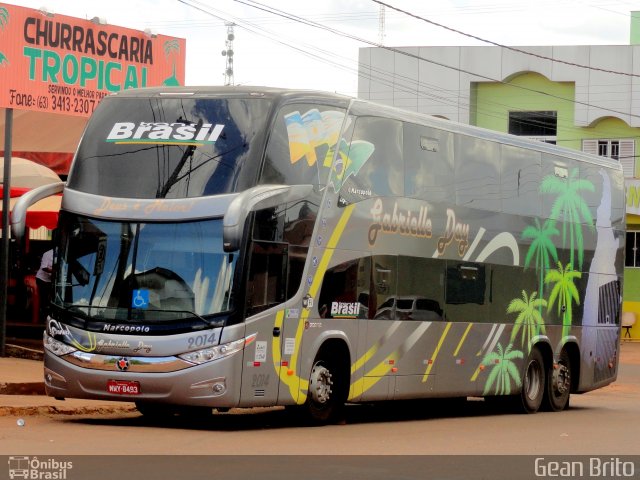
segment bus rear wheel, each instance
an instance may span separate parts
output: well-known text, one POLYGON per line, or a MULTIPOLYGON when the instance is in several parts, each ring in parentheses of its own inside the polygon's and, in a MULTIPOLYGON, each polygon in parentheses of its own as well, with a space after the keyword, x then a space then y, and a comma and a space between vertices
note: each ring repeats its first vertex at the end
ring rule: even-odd
POLYGON ((569 355, 565 348, 563 349, 557 362, 551 367, 547 373, 547 378, 545 396, 545 409, 556 412, 564 410, 568 407, 571 388, 571 363, 569 355))
POLYGON ((324 424, 336 420, 343 409, 346 398, 343 385, 344 382, 337 378, 340 374, 336 363, 332 363, 322 359, 317 359, 314 363, 310 374, 308 394, 306 403, 307 411, 311 420, 315 423, 320 424, 324 424))
POLYGON ((526 361, 524 374, 522 382, 523 383, 521 393, 519 397, 519 404, 523 413, 534 413, 538 411, 542 403, 545 390, 545 376, 544 360, 540 350, 534 347, 531 351, 526 361))

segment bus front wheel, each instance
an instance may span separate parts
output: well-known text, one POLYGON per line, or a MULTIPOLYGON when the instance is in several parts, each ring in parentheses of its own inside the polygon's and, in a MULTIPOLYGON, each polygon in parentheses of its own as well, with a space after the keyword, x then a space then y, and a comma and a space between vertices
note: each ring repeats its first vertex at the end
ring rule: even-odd
POLYGON ((571 363, 569 355, 566 349, 563 349, 558 360, 549 370, 547 374, 546 390, 545 395, 545 405, 546 409, 555 412, 564 410, 568 407, 571 388, 571 363))
POLYGON ((343 382, 338 378, 340 374, 337 363, 331 363, 322 359, 317 359, 314 363, 310 376, 308 393, 306 405, 311 420, 315 423, 324 424, 336 420, 339 415, 342 411, 346 397, 344 393, 343 382))

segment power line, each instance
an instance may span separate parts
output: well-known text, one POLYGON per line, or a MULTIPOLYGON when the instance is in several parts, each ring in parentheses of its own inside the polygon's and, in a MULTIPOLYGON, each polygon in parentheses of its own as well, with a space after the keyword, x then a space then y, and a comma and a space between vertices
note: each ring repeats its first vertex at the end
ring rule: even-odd
MULTIPOLYGON (((293 49, 307 56, 347 71, 356 71, 360 77, 386 86, 393 87, 397 91, 407 93, 416 98, 429 98, 442 105, 449 106, 457 111, 461 108, 470 111, 471 105, 467 102, 461 101, 456 94, 457 90, 445 90, 438 86, 422 82, 417 79, 386 71, 372 65, 356 64, 360 69, 348 66, 326 57, 331 57, 352 62, 352 60, 341 57, 333 52, 325 51, 313 46, 306 46, 320 53, 320 55, 301 48, 306 45, 298 41, 294 44, 286 43, 281 35, 275 35, 267 30, 237 18, 232 20, 237 25, 257 35, 265 37, 285 46, 293 49), (369 74, 363 67, 370 71, 369 74)), ((188 3, 183 0, 178 0, 186 5, 199 10, 206 14, 230 23, 229 14, 212 9, 218 13, 213 13, 202 7, 188 3)), ((504 119, 504 115, 485 108, 476 112, 486 118, 504 119)), ((569 133, 579 131, 579 127, 558 125, 557 130, 569 133)), ((491 101, 492 105, 509 108, 509 105, 491 101)), ((517 88, 525 88, 519 86, 499 81, 494 81, 517 88)), ((449 113, 442 112, 439 114, 448 116, 458 114, 453 112, 449 113)), ((546 93, 528 89, 537 95, 546 93)), ((201 5, 203 2, 193 2, 201 5)), ((572 102, 570 99, 562 99, 572 102)), ((213 8, 207 6, 208 10, 213 8)))
POLYGON ((378 0, 371 0, 381 6, 387 7, 398 12, 446 30, 489 44, 503 48, 508 50, 542 59, 575 67, 607 73, 632 77, 640 77, 640 75, 632 73, 616 71, 597 67, 589 66, 567 61, 561 60, 520 49, 515 47, 511 47, 464 32, 433 21, 378 0))
POLYGON ((449 69, 489 81, 540 94, 541 95, 575 104, 598 109, 616 114, 616 115, 640 118, 640 115, 623 112, 601 106, 594 105, 581 101, 562 97, 546 92, 510 83, 461 68, 455 67, 402 50, 397 48, 384 46, 372 41, 319 24, 260 3, 254 0, 233 0, 236 2, 298 22, 319 29, 347 38, 371 45, 395 53, 403 55, 420 60, 449 69))

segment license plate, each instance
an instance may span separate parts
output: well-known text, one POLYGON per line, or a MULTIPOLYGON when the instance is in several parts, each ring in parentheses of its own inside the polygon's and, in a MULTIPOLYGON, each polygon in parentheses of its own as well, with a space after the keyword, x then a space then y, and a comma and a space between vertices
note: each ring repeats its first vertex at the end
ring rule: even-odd
POLYGON ((139 382, 135 381, 108 380, 106 389, 108 393, 116 394, 121 395, 136 395, 140 394, 140 386, 139 382))

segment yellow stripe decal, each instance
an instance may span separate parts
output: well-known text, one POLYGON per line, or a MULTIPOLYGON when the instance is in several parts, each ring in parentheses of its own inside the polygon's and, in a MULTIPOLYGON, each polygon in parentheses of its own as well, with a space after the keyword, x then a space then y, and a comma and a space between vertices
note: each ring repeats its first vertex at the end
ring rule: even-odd
POLYGON ((351 369, 351 373, 354 374, 358 370, 363 367, 365 363, 371 359, 379 349, 379 342, 376 342, 367 352, 352 365, 351 369))
MULTIPOLYGON (((348 205, 345 209, 328 242, 325 251, 316 271, 312 284, 309 290, 309 294, 313 297, 315 297, 322 283, 325 272, 333 254, 333 250, 338 243, 341 237, 349 219, 354 209, 354 205, 348 205)), ((306 311, 307 315, 308 317, 308 311, 306 311)))
POLYGON ((374 356, 377 352, 386 342, 397 330, 402 323, 399 321, 394 321, 385 332, 367 352, 352 365, 351 369, 351 373, 354 374, 358 370, 363 367, 368 360, 374 356))
POLYGON ((446 326, 444 331, 432 356, 431 361, 428 366, 422 379, 423 383, 427 381, 430 372, 434 365, 441 347, 450 329, 452 324, 448 323, 446 326))
POLYGON ((475 382, 481 370, 480 367, 483 364, 480 364, 472 376, 470 380, 470 381, 475 382))
POLYGON ((465 340, 473 324, 471 322, 466 329, 456 349, 453 354, 453 356, 457 356, 459 351, 465 340))
MULTIPOLYGON (((275 337, 272 343, 274 367, 279 374, 280 381, 288 386, 292 399, 299 404, 303 404, 306 400, 306 395, 309 384, 308 379, 303 379, 299 377, 295 371, 290 376, 288 370, 293 369, 297 365, 305 322, 309 316, 310 310, 303 308, 298 323, 295 335, 295 348, 289 362, 289 369, 280 368, 281 362, 281 356, 280 351, 281 347, 279 337, 275 337)), ((315 297, 321 285, 325 272, 333 254, 333 250, 338 243, 342 235, 350 217, 354 209, 354 205, 348 205, 344 210, 328 242, 321 260, 316 271, 309 292, 310 297, 315 297)), ((284 310, 281 310, 277 313, 274 326, 281 327, 283 322, 284 314, 284 310)))
POLYGON ((386 358, 360 378, 354 381, 350 387, 348 399, 350 400, 355 397, 360 396, 377 384, 382 379, 388 374, 392 367, 392 366, 398 358, 398 352, 394 352, 386 358))

